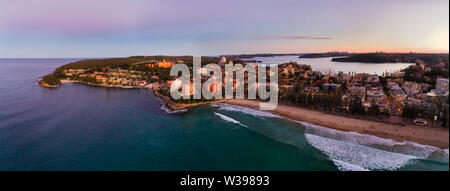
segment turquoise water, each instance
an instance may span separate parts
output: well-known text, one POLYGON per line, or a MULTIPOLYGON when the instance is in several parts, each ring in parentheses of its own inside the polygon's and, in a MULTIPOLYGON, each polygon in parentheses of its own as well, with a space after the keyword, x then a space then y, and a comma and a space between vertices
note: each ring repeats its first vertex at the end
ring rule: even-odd
POLYGON ((150 91, 138 89, 112 89, 69 83, 56 89, 44 88, 36 85, 38 78, 52 71, 56 67, 78 59, 0 59, 0 170, 448 170, 448 152, 434 147, 409 143, 402 143, 361 134, 340 132, 309 124, 288 120, 269 113, 228 105, 199 106, 183 113, 168 113, 161 109, 161 102, 150 91))

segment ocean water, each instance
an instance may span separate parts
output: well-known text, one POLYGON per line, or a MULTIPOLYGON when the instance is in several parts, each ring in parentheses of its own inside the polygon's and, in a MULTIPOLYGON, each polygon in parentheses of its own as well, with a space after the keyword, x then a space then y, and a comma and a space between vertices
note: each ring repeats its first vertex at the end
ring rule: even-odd
POLYGON ((224 104, 199 106, 180 113, 167 113, 162 106, 160 100, 149 91, 138 89, 124 89, 93 87, 81 84, 69 83, 55 89, 39 87, 36 83, 40 77, 53 71, 57 66, 72 62, 79 59, 0 59, 0 170, 324 170, 328 171, 343 170, 448 170, 448 151, 434 147, 407 142, 401 142, 355 133, 338 131, 302 122, 289 120, 273 114, 246 108, 224 104))

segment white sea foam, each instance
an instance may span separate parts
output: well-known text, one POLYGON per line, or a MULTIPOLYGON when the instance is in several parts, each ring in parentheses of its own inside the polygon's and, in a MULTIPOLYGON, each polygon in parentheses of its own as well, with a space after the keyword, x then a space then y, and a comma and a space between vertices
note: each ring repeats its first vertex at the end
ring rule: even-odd
POLYGON ((247 127, 247 126, 243 124, 236 120, 222 114, 214 112, 214 114, 218 116, 222 119, 229 122, 241 125, 242 126, 247 127))
POLYGON ((281 118, 280 116, 276 115, 266 111, 262 111, 245 107, 232 105, 228 104, 214 104, 211 106, 219 107, 219 110, 221 110, 235 112, 239 112, 251 115, 256 117, 258 116, 262 117, 281 118))
POLYGON ((449 153, 449 148, 445 149, 443 149, 444 153, 446 153, 448 157, 449 153))
POLYGON ((313 134, 332 139, 350 143, 362 145, 384 150, 391 152, 400 153, 408 155, 412 155, 421 158, 428 158, 432 153, 437 152, 441 150, 440 148, 428 145, 424 145, 412 142, 406 141, 401 142, 390 139, 383 138, 371 135, 363 134, 355 132, 348 132, 336 130, 313 124, 305 122, 296 121, 306 127, 305 132, 308 133, 313 134))
POLYGON ((161 108, 159 108, 163 110, 167 113, 170 114, 179 113, 183 113, 188 111, 188 109, 185 109, 173 111, 168 108, 165 104, 162 104, 161 108))
POLYGON ((305 133, 306 141, 314 147, 320 150, 330 158, 340 170, 394 170, 404 166, 409 163, 411 159, 415 159, 418 157, 403 154, 399 153, 395 153, 373 148, 367 146, 345 142, 323 137, 316 135, 305 133))
POLYGON ((336 165, 339 170, 344 171, 369 171, 369 170, 356 165, 345 162, 338 160, 334 159, 336 160, 332 160, 335 165, 336 165))

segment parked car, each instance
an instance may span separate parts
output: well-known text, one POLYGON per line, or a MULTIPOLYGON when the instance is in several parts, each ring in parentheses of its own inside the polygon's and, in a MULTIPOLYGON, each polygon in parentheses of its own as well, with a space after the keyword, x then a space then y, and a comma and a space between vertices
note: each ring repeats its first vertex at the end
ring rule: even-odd
POLYGON ((427 124, 426 120, 421 118, 416 118, 414 121, 414 123, 415 125, 424 126, 427 124))

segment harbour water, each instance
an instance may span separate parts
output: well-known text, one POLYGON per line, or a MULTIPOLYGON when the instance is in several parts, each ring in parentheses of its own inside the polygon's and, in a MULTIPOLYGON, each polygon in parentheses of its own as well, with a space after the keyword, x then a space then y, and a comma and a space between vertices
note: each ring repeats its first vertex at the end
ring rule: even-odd
POLYGON ((182 113, 168 113, 162 109, 160 100, 149 91, 140 89, 124 89, 93 87, 81 84, 67 83, 56 89, 40 87, 36 83, 40 77, 53 71, 56 67, 79 59, 0 59, 0 170, 444 170, 449 171, 448 151, 434 147, 407 142, 400 142, 357 133, 337 131, 307 123, 289 120, 270 113, 231 105, 205 105, 190 109, 182 113))
POLYGON ((262 64, 281 64, 289 62, 296 62, 300 64, 310 65, 314 71, 329 72, 339 72, 350 73, 348 72, 361 73, 376 74, 381 75, 384 73, 388 72, 390 73, 399 71, 407 67, 413 63, 369 63, 347 62, 334 62, 330 60, 333 58, 298 58, 298 56, 276 56, 272 57, 256 57, 247 60, 258 60, 262 64))

